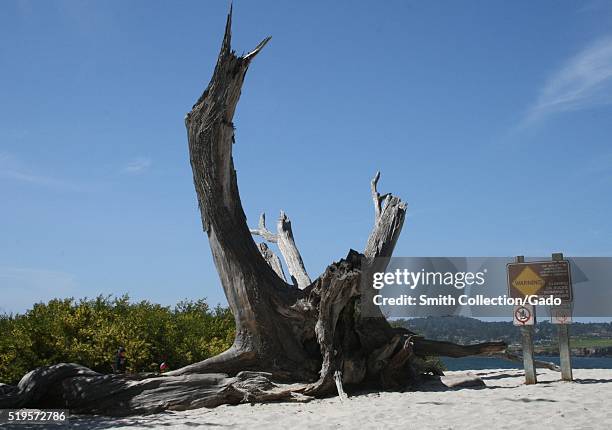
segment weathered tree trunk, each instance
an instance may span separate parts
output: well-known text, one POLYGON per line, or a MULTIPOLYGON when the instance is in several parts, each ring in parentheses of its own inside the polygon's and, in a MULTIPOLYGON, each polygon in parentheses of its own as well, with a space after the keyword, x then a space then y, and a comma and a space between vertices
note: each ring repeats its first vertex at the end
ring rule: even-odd
POLYGON ((275 400, 301 400, 337 392, 344 397, 344 386, 402 387, 418 382, 418 373, 412 364, 414 357, 435 353, 457 355, 488 353, 505 350, 505 343, 494 343, 464 347, 444 342, 427 341, 405 329, 391 327, 377 308, 371 305, 372 288, 361 288, 361 279, 373 270, 384 270, 398 238, 405 218, 406 206, 400 199, 389 194, 380 196, 377 190, 379 172, 371 183, 375 212, 375 222, 362 255, 351 249, 346 258, 330 265, 320 277, 311 283, 296 245, 288 218, 282 212, 275 235, 268 231, 263 216, 257 229, 249 229, 241 203, 233 161, 234 129, 233 118, 246 72, 251 62, 270 39, 265 39, 250 53, 238 57, 231 49, 231 16, 230 12, 221 49, 211 82, 186 117, 190 159, 203 227, 208 237, 217 271, 236 323, 236 336, 233 346, 222 354, 162 375, 102 375, 76 364, 64 364, 36 369, 24 377, 17 387, 5 387, 0 394, 0 408, 32 406, 67 407, 77 412, 121 415, 245 402, 261 402, 275 400), (267 246, 256 246, 252 234, 278 244, 294 284, 286 283, 280 262, 267 246))

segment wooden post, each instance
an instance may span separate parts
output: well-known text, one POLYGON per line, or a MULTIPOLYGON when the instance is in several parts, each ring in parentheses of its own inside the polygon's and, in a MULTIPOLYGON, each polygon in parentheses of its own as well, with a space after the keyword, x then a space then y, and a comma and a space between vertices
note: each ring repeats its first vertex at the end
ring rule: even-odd
MULTIPOLYGON (((523 360, 525 376, 525 383, 528 385, 537 383, 537 378, 535 369, 534 350, 533 341, 535 324, 537 323, 535 313, 535 306, 534 309, 534 325, 524 326, 520 327, 522 336, 523 356, 523 360)), ((516 256, 516 263, 524 263, 524 256, 516 256)))
POLYGON ((528 385, 537 383, 537 378, 535 368, 535 364, 533 342, 533 338, 534 330, 533 326, 522 326, 520 328, 522 336, 523 354, 523 360, 525 375, 525 383, 528 385))
POLYGON ((572 367, 571 362, 570 348, 569 343, 570 335, 569 328, 569 324, 558 324, 559 349, 560 355, 560 364, 562 375, 562 380, 567 381, 573 381, 572 367))
MULTIPOLYGON (((573 381, 572 367, 571 363, 570 346, 570 324, 557 324, 560 359, 560 364, 562 376, 562 380, 567 381, 573 381)), ((552 261, 563 261, 563 253, 552 253, 552 261)))

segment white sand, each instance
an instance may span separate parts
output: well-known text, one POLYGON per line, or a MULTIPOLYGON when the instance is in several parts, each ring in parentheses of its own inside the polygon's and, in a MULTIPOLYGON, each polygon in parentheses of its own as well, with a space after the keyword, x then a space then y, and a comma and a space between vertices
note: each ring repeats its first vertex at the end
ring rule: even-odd
MULTIPOLYGON (((82 417, 72 420, 72 428, 102 429, 106 428, 133 429, 168 428, 177 429, 192 429, 197 426, 260 429, 278 428, 285 429, 308 428, 313 429, 336 428, 379 429, 390 428, 431 429, 516 429, 612 429, 612 369, 574 370, 575 383, 560 382, 560 373, 538 369, 538 385, 524 386, 522 370, 490 370, 472 371, 485 381, 487 388, 477 389, 464 388, 456 390, 395 393, 390 392, 356 395, 343 403, 337 398, 315 400, 308 403, 283 403, 229 406, 221 406, 215 409, 202 409, 119 419, 82 417)), ((448 372, 450 376, 467 372, 448 372)))

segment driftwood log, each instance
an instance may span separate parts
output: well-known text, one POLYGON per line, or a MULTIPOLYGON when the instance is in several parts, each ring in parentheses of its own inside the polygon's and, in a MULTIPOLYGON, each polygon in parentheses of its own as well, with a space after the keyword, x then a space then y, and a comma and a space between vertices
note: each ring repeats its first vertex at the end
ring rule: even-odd
POLYGON ((385 257, 391 256, 405 219, 406 205, 396 196, 378 193, 379 172, 370 183, 375 215, 374 225, 362 254, 351 250, 345 258, 330 265, 321 276, 311 282, 296 245, 288 217, 282 212, 275 234, 267 230, 263 215, 257 229, 249 229, 241 203, 232 156, 234 144, 234 114, 248 67, 270 39, 264 39, 253 51, 239 57, 231 49, 231 15, 230 11, 220 52, 211 82, 186 117, 191 167, 202 221, 227 300, 236 321, 236 336, 232 347, 219 355, 165 374, 103 375, 76 364, 60 364, 36 369, 24 376, 17 386, 0 386, 0 408, 31 407, 68 407, 74 412, 113 415, 146 414, 169 409, 179 410, 245 402, 298 401, 338 393, 344 399, 352 387, 403 388, 419 383, 419 371, 414 364, 415 358, 435 354, 455 357, 505 351, 503 341, 467 346, 426 340, 405 329, 392 327, 372 302, 373 289, 360 289, 360 278, 369 270, 385 270, 385 257), (252 234, 277 244, 287 266, 291 282, 286 282, 280 260, 266 244, 255 244, 252 234))

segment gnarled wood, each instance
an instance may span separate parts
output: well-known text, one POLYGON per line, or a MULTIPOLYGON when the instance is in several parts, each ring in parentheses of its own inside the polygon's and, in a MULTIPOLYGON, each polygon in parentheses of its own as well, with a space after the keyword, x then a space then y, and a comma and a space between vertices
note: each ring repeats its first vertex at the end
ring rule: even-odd
MULTIPOLYGON (((220 54, 211 82, 186 118, 191 166, 204 229, 208 236, 212 253, 228 302, 236 321, 236 339, 232 348, 238 356, 254 356, 256 364, 248 370, 268 369, 279 373, 294 372, 296 368, 305 369, 306 374, 316 371, 317 364, 305 353, 300 339, 282 313, 302 297, 298 289, 288 287, 264 260, 251 236, 240 200, 232 155, 234 140, 233 116, 240 96, 242 84, 249 65, 270 38, 265 39, 249 54, 239 58, 231 49, 231 13, 228 20, 220 54)), ((298 314, 302 311, 296 308, 290 312, 298 314)), ((198 366, 191 370, 203 371, 198 366)))
POLYGON ((468 345, 458 345, 450 342, 430 340, 421 338, 415 340, 414 349, 415 354, 423 356, 434 355, 440 355, 455 358, 477 355, 492 354, 505 350, 507 346, 505 342, 490 342, 468 345))
POLYGON ((270 374, 261 372, 239 372, 234 378, 224 374, 209 373, 178 376, 163 376, 152 374, 126 375, 102 375, 78 364, 63 364, 41 367, 25 375, 18 387, 9 394, 0 398, 0 408, 14 408, 35 406, 41 408, 69 408, 72 413, 89 413, 119 416, 138 414, 147 414, 168 410, 182 410, 203 407, 213 407, 223 404, 235 404, 254 401, 306 401, 310 399, 299 392, 302 387, 296 385, 276 384, 270 381, 270 374))

